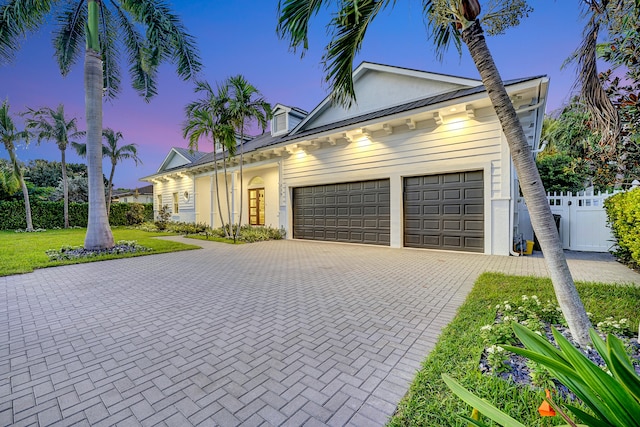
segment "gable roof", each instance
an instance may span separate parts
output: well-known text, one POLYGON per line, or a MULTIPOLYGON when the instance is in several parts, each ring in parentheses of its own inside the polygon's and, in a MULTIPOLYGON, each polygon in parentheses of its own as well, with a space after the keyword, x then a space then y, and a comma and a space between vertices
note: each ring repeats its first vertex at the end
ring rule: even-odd
MULTIPOLYGON (((365 113, 333 121, 320 126, 305 128, 301 124, 287 134, 273 137, 270 132, 266 132, 244 143, 244 154, 250 153, 267 147, 290 143, 296 143, 317 135, 355 126, 366 126, 373 121, 378 121, 383 118, 399 118, 414 113, 418 114, 439 108, 438 104, 450 102, 462 102, 463 98, 484 98, 482 94, 486 94, 486 88, 477 80, 459 78, 445 75, 437 75, 452 79, 461 79, 468 83, 474 83, 474 86, 461 87, 457 89, 390 106, 365 113)), ((503 82, 507 90, 519 91, 518 85, 537 81, 543 84, 549 80, 545 75, 507 80, 503 82)), ((213 162, 213 153, 205 153, 197 152, 191 154, 198 158, 186 165, 168 169, 169 170, 187 168, 213 162)), ((189 150, 174 148, 172 151, 185 153, 189 150)), ((414 70, 403 69, 410 73, 425 73, 414 70)), ((165 171, 160 169, 156 174, 146 177, 148 179, 165 171)), ((314 114, 322 104, 322 103, 309 114, 314 114)), ((377 64, 371 64, 376 67, 388 67, 377 64)), ((281 104, 277 104, 286 108, 294 108, 281 104)), ((398 69, 398 66, 389 68, 398 69)), ((324 102, 331 98, 326 98, 324 102)))
POLYGON ((183 167, 191 164, 205 155, 207 153, 196 151, 192 151, 188 149, 179 147, 172 147, 172 148, 165 158, 156 172, 159 173, 169 170, 183 167))
POLYGON ((453 90, 476 87, 483 83, 479 80, 392 66, 369 62, 362 62, 353 72, 354 88, 358 97, 354 105, 347 108, 332 103, 332 94, 330 94, 317 106, 292 130, 291 134, 297 133, 310 128, 324 125, 332 121, 332 117, 355 117, 378 110, 384 105, 388 107, 399 105, 427 97, 449 92, 453 90), (331 110, 335 110, 332 115, 331 110))
MULTIPOLYGON (((270 144, 292 141, 298 139, 303 139, 311 135, 317 134, 336 129, 347 127, 352 125, 365 123, 369 121, 398 114, 448 101, 486 92, 483 84, 472 88, 462 89, 430 97, 383 109, 358 116, 349 118, 331 123, 318 127, 291 133, 280 138, 270 144)), ((515 85, 529 81, 545 78, 547 76, 538 76, 509 80, 502 82, 506 87, 515 85)))

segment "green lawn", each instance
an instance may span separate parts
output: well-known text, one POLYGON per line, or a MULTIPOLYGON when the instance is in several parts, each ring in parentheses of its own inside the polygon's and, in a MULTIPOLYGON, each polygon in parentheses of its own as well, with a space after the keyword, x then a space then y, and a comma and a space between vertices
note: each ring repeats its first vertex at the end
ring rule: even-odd
POLYGON ((49 230, 45 232, 29 233, 17 233, 13 231, 0 231, 0 276, 30 272, 37 268, 86 262, 93 262, 103 260, 186 250, 199 248, 199 246, 180 243, 159 239, 154 239, 155 236, 166 236, 166 233, 155 233, 121 227, 113 227, 112 229, 115 240, 135 240, 141 245, 151 249, 153 251, 134 254, 107 255, 93 258, 51 262, 45 252, 46 250, 53 249, 59 250, 64 245, 83 246, 86 229, 49 230))
MULTIPOLYGON (((544 391, 520 387, 494 377, 483 376, 477 367, 484 347, 479 331, 483 325, 494 323, 496 312, 495 306, 505 300, 516 301, 523 295, 536 295, 542 300, 555 299, 550 280, 542 278, 508 276, 495 273, 484 273, 479 279, 455 318, 443 331, 434 349, 423 363, 423 367, 417 374, 408 393, 400 404, 397 413, 389 422, 389 426, 468 426, 467 422, 460 419, 457 414, 471 415, 471 408, 450 392, 441 379, 441 373, 447 373, 467 388, 495 405, 528 426, 549 426, 567 423, 558 417, 541 419, 536 410, 544 398, 544 391)), ((610 285, 578 282, 577 286, 587 310, 592 313, 596 322, 610 316, 619 319, 625 317, 630 319, 634 326, 640 321, 640 287, 610 285)))

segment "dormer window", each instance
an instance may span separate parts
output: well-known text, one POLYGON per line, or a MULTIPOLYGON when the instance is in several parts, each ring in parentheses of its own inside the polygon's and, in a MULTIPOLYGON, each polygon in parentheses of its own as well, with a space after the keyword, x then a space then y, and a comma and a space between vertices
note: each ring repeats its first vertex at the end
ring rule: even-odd
POLYGON ((308 113, 305 111, 295 107, 290 107, 277 103, 273 110, 273 117, 271 120, 271 132, 272 136, 282 135, 292 131, 303 119, 308 113))
POLYGON ((274 126, 273 133, 276 134, 280 133, 287 130, 286 115, 288 115, 284 112, 277 114, 274 117, 273 122, 274 126))

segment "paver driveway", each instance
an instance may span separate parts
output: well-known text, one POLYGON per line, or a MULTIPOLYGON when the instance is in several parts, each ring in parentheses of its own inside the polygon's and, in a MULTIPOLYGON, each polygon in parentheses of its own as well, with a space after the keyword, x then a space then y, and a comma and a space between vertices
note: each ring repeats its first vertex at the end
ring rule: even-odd
MULTIPOLYGON (((547 274, 541 258, 516 258, 298 241, 279 241, 237 246, 204 242, 205 249, 176 253, 39 270, 34 273, 0 278, 0 425, 367 425, 383 425, 403 395, 421 361, 432 347, 442 327, 449 322, 479 273, 489 270, 520 274, 547 274)), ((591 271, 610 280, 639 282, 638 275, 616 264, 577 260, 586 263, 573 271, 578 276, 591 271)))

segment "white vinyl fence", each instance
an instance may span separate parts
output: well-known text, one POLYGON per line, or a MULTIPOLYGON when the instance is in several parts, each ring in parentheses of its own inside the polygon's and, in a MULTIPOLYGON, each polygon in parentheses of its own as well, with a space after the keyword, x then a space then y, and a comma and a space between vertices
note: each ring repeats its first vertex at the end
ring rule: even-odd
MULTIPOLYGON (((592 191, 586 190, 575 195, 571 193, 549 193, 547 196, 553 215, 560 215, 559 228, 560 237, 563 243, 563 248, 571 250, 597 252, 606 252, 613 246, 615 241, 607 222, 606 212, 604 208, 604 200, 615 193, 595 193, 592 191)), ((521 233, 527 239, 531 240, 533 236, 529 215, 524 201, 521 197, 517 202, 518 222, 517 233, 521 233)))

